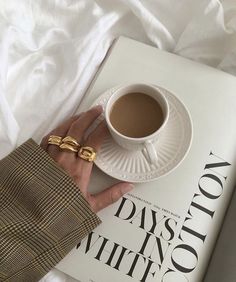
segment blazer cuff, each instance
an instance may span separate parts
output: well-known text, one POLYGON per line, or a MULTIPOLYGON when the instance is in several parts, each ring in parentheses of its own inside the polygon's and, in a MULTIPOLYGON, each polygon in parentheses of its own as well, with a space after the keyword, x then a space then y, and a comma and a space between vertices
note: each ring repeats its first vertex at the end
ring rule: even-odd
POLYGON ((77 186, 66 172, 58 166, 54 160, 39 146, 31 139, 0 161, 0 225, 1 229, 0 236, 0 281, 37 281, 62 259, 72 248, 95 228, 101 221, 91 209, 88 203, 81 193, 77 186))

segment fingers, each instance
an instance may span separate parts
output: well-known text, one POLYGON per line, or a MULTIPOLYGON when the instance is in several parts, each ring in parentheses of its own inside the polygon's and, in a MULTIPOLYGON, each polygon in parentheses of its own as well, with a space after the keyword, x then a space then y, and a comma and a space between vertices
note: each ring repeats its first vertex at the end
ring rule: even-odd
POLYGON ((60 150, 59 146, 55 145, 48 145, 48 139, 50 135, 54 135, 63 137, 70 136, 74 138, 79 142, 84 141, 84 146, 92 147, 97 152, 98 152, 104 140, 108 133, 108 129, 106 125, 105 121, 101 122, 88 136, 85 141, 83 137, 88 129, 99 116, 102 112, 102 106, 96 106, 88 111, 77 116, 70 118, 48 134, 48 135, 44 137, 41 143, 41 147, 47 151, 69 175, 73 178, 83 194, 88 201, 92 209, 96 212, 106 207, 120 199, 123 195, 133 189, 133 185, 125 182, 119 183, 95 195, 91 195, 88 191, 88 186, 93 163, 82 159, 77 156, 76 152, 69 152, 65 150, 60 150))
POLYGON ((91 206, 95 213, 106 207, 114 203, 120 199, 124 194, 130 191, 134 188, 134 185, 130 183, 125 182, 121 182, 121 183, 116 184, 97 194, 92 196, 93 198, 91 202, 91 206))
POLYGON ((48 145, 48 139, 50 135, 54 135, 62 137, 64 137, 69 129, 72 123, 78 119, 80 115, 76 115, 68 119, 53 130, 47 135, 43 138, 40 145, 43 149, 48 151, 48 153, 53 157, 58 151, 59 153, 59 147, 54 145, 48 145))
POLYGON ((40 146, 45 150, 49 149, 49 153, 52 152, 58 152, 59 150, 58 146, 49 146, 48 143, 48 139, 50 135, 55 135, 59 136, 64 137, 68 135, 74 138, 80 142, 85 132, 89 127, 103 111, 102 106, 96 106, 86 112, 76 116, 70 118, 53 130, 46 136, 42 139, 40 146))
POLYGON ((108 135, 108 131, 109 132, 105 121, 102 121, 96 128, 87 138, 85 142, 85 145, 94 148, 98 152, 104 140, 104 138, 108 135))
POLYGON ((68 135, 74 138, 79 142, 81 142, 84 134, 89 127, 98 117, 102 112, 103 110, 102 106, 99 105, 90 109, 90 110, 85 113, 81 114, 81 116, 74 122, 72 124, 67 134, 68 135))
MULTIPOLYGON (((108 133, 108 129, 106 125, 105 121, 102 121, 87 138, 85 142, 85 146, 88 146, 94 148, 96 152, 98 152, 102 144, 104 139, 107 135, 108 133)), ((81 165, 82 175, 82 176, 78 184, 83 194, 87 193, 87 188, 89 181, 93 164, 93 162, 89 162, 82 159, 78 158, 78 165, 81 165)))

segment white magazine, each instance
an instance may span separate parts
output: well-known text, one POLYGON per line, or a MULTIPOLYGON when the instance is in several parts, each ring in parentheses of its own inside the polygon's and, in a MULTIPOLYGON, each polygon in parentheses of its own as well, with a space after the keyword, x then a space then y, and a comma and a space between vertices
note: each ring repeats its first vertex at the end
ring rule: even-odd
MULTIPOLYGON (((58 264, 57 268, 82 282, 158 281, 169 282, 202 281, 204 276, 232 194, 235 182, 236 160, 236 78, 228 74, 212 68, 157 49, 121 36, 113 45, 98 74, 84 98, 80 106, 79 111, 87 110, 101 94, 114 86, 129 82, 145 82, 157 85, 170 91, 185 105, 191 116, 193 127, 193 137, 191 146, 187 155, 176 169, 154 181, 145 183, 135 184, 135 189, 118 202, 98 214, 103 223, 97 228, 75 248, 58 264)), ((118 181, 95 167, 91 183, 91 191, 99 191, 118 181)))

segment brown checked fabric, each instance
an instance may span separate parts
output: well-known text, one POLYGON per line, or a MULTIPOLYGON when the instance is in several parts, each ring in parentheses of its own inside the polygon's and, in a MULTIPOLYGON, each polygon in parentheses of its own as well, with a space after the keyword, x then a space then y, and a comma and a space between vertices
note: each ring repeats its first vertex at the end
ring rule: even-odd
POLYGON ((37 281, 62 259, 72 248, 94 228, 100 223, 99 219, 91 210, 87 202, 83 197, 78 188, 67 174, 60 168, 56 164, 33 140, 29 140, 4 159, 0 161, 0 281, 13 282, 30 282, 37 281))

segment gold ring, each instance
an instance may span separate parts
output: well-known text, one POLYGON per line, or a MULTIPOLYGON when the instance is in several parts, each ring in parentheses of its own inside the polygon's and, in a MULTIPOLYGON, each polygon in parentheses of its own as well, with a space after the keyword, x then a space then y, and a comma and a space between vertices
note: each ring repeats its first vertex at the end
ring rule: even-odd
POLYGON ((70 136, 66 136, 66 137, 62 139, 62 142, 73 146, 80 147, 82 146, 77 142, 77 140, 76 139, 70 136))
POLYGON ((96 152, 92 147, 86 146, 82 146, 78 152, 78 156, 84 160, 88 161, 89 162, 93 162, 95 160, 96 156, 96 152))
POLYGON ((50 144, 60 146, 62 142, 62 137, 54 135, 50 135, 48 139, 48 144, 50 144))
POLYGON ((78 152, 78 150, 77 146, 74 146, 66 143, 62 143, 59 147, 60 147, 60 149, 64 150, 68 150, 74 152, 78 152))

